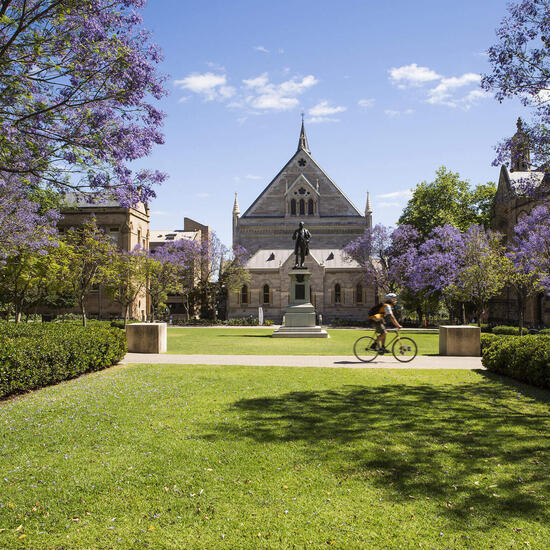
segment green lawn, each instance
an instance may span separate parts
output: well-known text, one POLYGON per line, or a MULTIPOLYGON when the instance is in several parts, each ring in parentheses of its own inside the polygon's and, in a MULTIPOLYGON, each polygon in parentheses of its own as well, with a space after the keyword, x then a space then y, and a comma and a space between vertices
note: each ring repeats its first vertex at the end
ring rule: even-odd
POLYGON ((410 548, 455 549, 550 548, 550 394, 476 371, 444 371, 152 366, 135 366, 114 368, 0 403, 1 444, 0 449, 0 548, 128 549, 235 548, 410 548))
MULTIPOLYGON (((272 338, 273 329, 220 328, 168 328, 168 353, 177 354, 216 354, 239 355, 353 355, 353 344, 360 336, 373 334, 373 330, 357 330, 345 329, 329 330, 330 339, 301 339, 272 338)), ((430 333, 408 332, 404 331, 403 334, 411 337, 417 342, 419 355, 428 355, 439 354, 439 337, 437 333, 430 333)))

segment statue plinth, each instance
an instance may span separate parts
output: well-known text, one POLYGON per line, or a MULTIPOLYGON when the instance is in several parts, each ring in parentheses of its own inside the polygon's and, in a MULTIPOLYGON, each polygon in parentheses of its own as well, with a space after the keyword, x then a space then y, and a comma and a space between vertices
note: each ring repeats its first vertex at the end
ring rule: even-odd
POLYGON ((285 313, 284 324, 277 330, 273 333, 272 337, 301 338, 325 338, 329 337, 328 333, 315 323, 315 310, 310 301, 310 284, 311 272, 304 267, 293 269, 289 274, 291 279, 290 290, 290 301, 285 313))

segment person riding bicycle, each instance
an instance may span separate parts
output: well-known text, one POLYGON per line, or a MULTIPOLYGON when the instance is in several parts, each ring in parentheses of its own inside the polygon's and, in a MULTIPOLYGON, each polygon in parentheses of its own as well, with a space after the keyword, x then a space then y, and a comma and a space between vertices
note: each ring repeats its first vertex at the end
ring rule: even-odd
POLYGON ((390 351, 385 348, 386 333, 387 334, 385 323, 389 318, 395 327, 399 329, 403 328, 396 319, 392 309, 395 305, 397 301, 397 295, 393 293, 388 293, 385 298, 384 302, 375 305, 369 312, 368 320, 371 322, 378 336, 375 342, 371 347, 375 350, 378 345, 379 353, 385 353, 390 351))

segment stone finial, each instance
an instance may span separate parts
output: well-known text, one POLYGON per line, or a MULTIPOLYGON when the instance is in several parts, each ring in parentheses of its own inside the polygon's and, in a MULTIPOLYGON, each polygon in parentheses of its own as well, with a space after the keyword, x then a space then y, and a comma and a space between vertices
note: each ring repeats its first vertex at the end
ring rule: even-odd
POLYGON ((368 214, 372 214, 372 209, 370 201, 370 194, 371 193, 367 192, 366 205, 365 213, 368 214))
POLYGON ((235 193, 235 197, 233 209, 233 214, 239 215, 240 213, 239 205, 238 200, 238 196, 236 191, 235 193))

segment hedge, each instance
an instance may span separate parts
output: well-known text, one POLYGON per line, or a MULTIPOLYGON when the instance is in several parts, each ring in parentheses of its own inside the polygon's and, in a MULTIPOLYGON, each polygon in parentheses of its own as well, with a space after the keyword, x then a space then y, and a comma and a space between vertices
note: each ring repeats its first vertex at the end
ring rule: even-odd
POLYGON ((0 323, 0 398, 35 389, 76 377, 84 373, 100 370, 115 364, 123 358, 126 352, 125 332, 102 323, 94 323, 85 328, 72 323, 44 324, 28 324, 0 323))
MULTIPOLYGON (((494 334, 503 335, 519 335, 519 327, 509 326, 495 326, 492 330, 493 335, 494 334)), ((525 328, 526 332, 528 331, 525 328)))
POLYGON ((485 334, 482 338, 482 364, 490 371, 505 375, 518 380, 543 388, 550 388, 550 338, 545 336, 529 335, 519 337, 513 336, 494 336, 490 338, 485 334))

